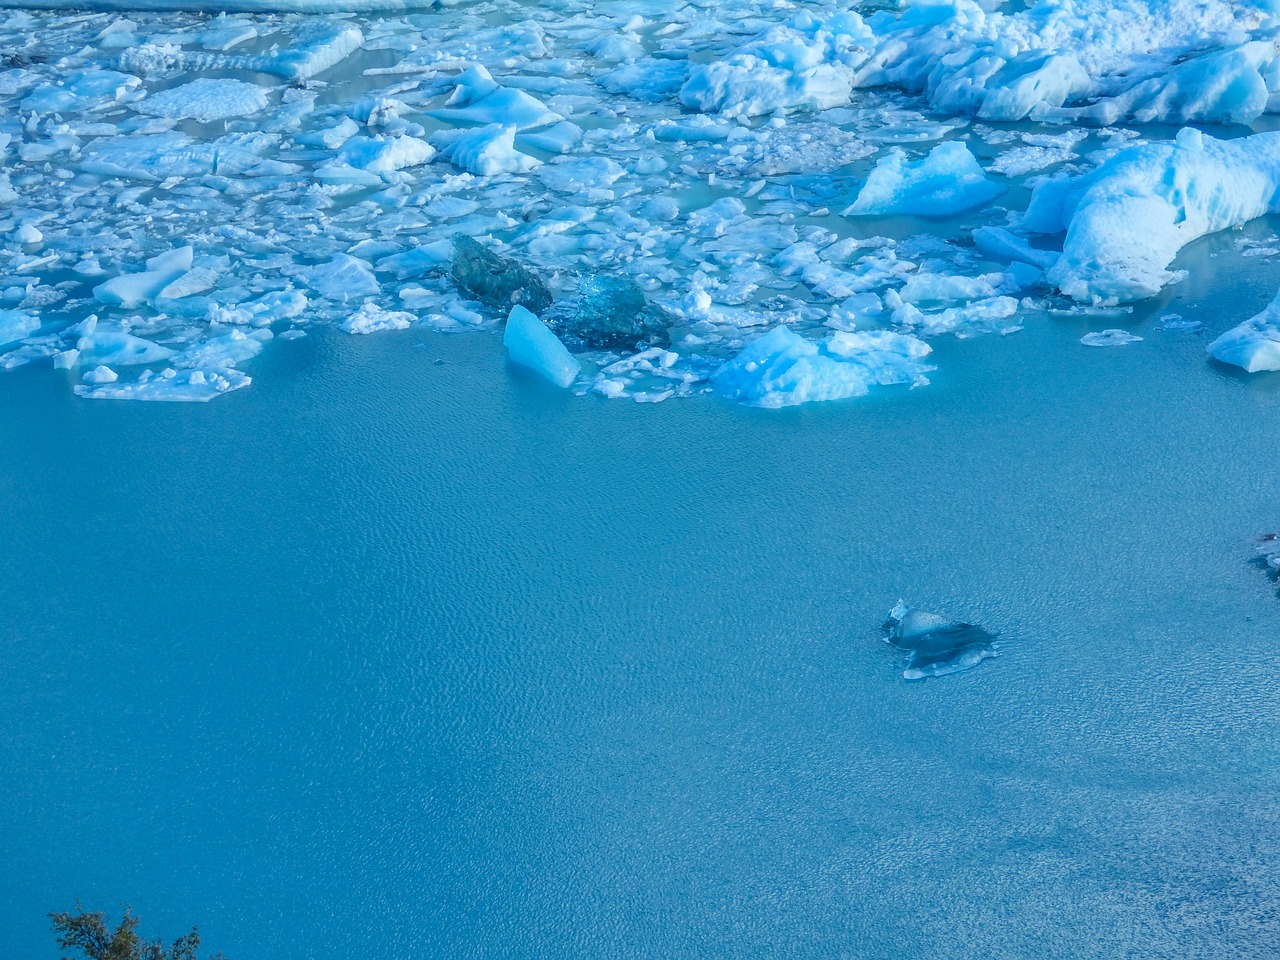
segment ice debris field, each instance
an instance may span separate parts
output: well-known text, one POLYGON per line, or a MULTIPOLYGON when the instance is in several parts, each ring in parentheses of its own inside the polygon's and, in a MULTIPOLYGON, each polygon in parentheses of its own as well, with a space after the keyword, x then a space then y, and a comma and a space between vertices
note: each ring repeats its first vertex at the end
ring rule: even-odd
MULTIPOLYGON (((1268 130, 1280 105, 1280 0, 1044 0, 1023 4, 938 0, 884 4, 610 2, 354 3, 366 12, 337 15, 310 1, 223 4, 220 15, 173 11, 188 4, 132 0, 129 13, 6 10, 0 24, 0 368, 39 365, 66 377, 81 397, 204 401, 249 385, 255 356, 323 325, 354 335, 394 336, 409 327, 503 331, 511 360, 576 393, 650 401, 711 391, 764 408, 858 396, 882 385, 927 385, 933 338, 1014 332, 1064 314, 1099 318, 1084 346, 1121 346, 1145 339, 1121 328, 1129 306, 1180 281, 1174 258, 1194 240, 1280 210, 1280 133, 1268 130)), ((1214 359, 1253 372, 1280 369, 1280 302, 1209 343, 1214 359)))

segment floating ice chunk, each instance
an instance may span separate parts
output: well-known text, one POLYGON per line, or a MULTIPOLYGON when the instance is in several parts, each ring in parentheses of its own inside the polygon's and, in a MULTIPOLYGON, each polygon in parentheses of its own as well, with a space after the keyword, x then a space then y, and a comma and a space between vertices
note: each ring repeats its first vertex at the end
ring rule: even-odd
POLYGON ((679 95, 682 105, 705 112, 718 111, 728 116, 755 116, 786 109, 826 109, 848 103, 857 78, 854 69, 867 59, 873 34, 858 14, 850 11, 831 14, 826 19, 805 12, 786 23, 771 27, 727 57, 693 67, 679 95))
POLYGON ((0 309, 0 346, 20 341, 39 328, 40 322, 35 315, 25 311, 8 309, 0 309))
POLYGON ((666 330, 671 320, 661 309, 649 303, 642 289, 630 278, 622 276, 587 275, 580 278, 577 298, 556 303, 548 314, 548 325, 565 339, 589 349, 638 350, 642 344, 665 344, 669 342, 666 330))
POLYGON ((1280 294, 1264 310, 1218 337, 1205 349, 1215 360, 1237 366, 1250 373, 1280 370, 1280 294))
POLYGON ((900 326, 930 336, 953 333, 960 338, 995 332, 1006 334, 1022 329, 1020 323, 1015 320, 1008 322, 1017 315, 1019 303, 1013 296, 996 296, 953 307, 937 312, 924 313, 910 303, 905 303, 894 310, 894 321, 900 326))
POLYGON ((20 104, 22 111, 38 114, 59 113, 64 114, 92 109, 102 103, 125 99, 142 84, 137 76, 110 70, 92 69, 72 72, 56 83, 39 87, 24 98, 20 104))
POLYGON ((986 203, 1005 192, 1005 188, 987 179, 978 162, 962 142, 951 141, 935 146, 925 158, 910 162, 901 148, 894 148, 877 163, 846 215, 910 215, 932 217, 949 216, 986 203))
POLYGON ((14 233, 14 239, 17 243, 25 245, 33 245, 41 243, 44 238, 42 232, 32 224, 24 223, 14 233))
POLYGON ((264 110, 268 103, 266 91, 257 85, 233 79, 200 78, 173 88, 161 91, 134 105, 137 111, 153 116, 175 119, 190 119, 205 123, 235 117, 249 116, 264 110))
POLYGON ((1031 247, 1025 238, 1020 237, 1005 229, 992 226, 984 226, 973 230, 973 236, 976 246, 984 255, 1000 260, 1020 262, 1033 265, 1042 269, 1047 269, 1055 264, 1061 255, 1057 251, 1043 250, 1031 247))
POLYGON ((1121 329, 1106 329, 1108 330, 1090 332, 1080 338, 1080 342, 1084 345, 1094 347, 1103 347, 1120 346, 1135 342, 1140 342, 1144 339, 1121 329))
POLYGON ((903 677, 910 680, 946 675, 975 666, 984 659, 996 655, 994 643, 996 635, 972 624, 951 621, 939 615, 913 609, 900 600, 890 612, 885 625, 887 642, 909 654, 903 677))
POLYGON ((617 162, 604 157, 588 157, 569 159, 559 159, 542 167, 536 175, 548 188, 558 192, 571 193, 609 186, 623 176, 625 171, 617 162))
POLYGON ((620 66, 596 78, 596 82, 606 91, 615 95, 627 95, 639 100, 656 103, 668 100, 677 94, 688 78, 690 68, 686 62, 679 60, 664 60, 652 59, 620 66))
POLYGON ((552 302, 552 297, 542 280, 516 261, 492 252, 470 237, 459 234, 454 237, 454 257, 451 271, 452 277, 458 287, 484 303, 506 310, 518 304, 537 314, 545 312, 552 302))
POLYGON ((166 360, 174 355, 174 350, 149 340, 129 334, 119 329, 98 329, 96 327, 78 340, 76 345, 79 352, 78 362, 85 365, 92 363, 115 366, 148 364, 166 360))
POLYGON ((434 135, 433 140, 440 148, 443 154, 456 166, 476 176, 491 176, 527 173, 542 162, 515 149, 516 126, 496 123, 472 130, 444 132, 434 135))
POLYGON ((393 273, 400 280, 424 275, 450 263, 453 257, 453 245, 449 240, 431 242, 404 252, 387 256, 376 263, 376 269, 393 273))
MULTIPOLYGON (((282 52, 259 58, 258 69, 294 80, 307 80, 333 67, 360 49, 364 42, 361 30, 355 24, 329 21, 309 25, 299 32, 292 44, 282 52)), ((342 10, 351 10, 362 5, 361 0, 346 0, 341 4, 335 3, 335 7, 342 10)), ((325 0, 295 0, 300 8, 321 7, 325 0)), ((274 8, 279 0, 272 0, 274 8)), ((363 1, 371 6, 370 0, 363 1)))
POLYGON ((1126 148, 1086 175, 1038 184, 1021 225, 1030 232, 1049 234, 1067 231, 1062 258, 1046 272, 1048 281, 1076 300, 1108 305, 1150 297, 1178 276, 1166 269, 1183 246, 1202 235, 1237 226, 1280 206, 1280 133, 1265 133, 1222 142, 1185 127, 1172 144, 1148 144, 1126 148))
POLYGON ((581 364, 569 351, 550 328, 523 306, 517 305, 512 308, 507 321, 503 341, 513 362, 535 371, 551 382, 563 388, 570 386, 581 371, 581 364))
POLYGON ((750 405, 772 408, 865 395, 872 384, 927 383, 922 375, 933 368, 921 362, 931 351, 929 345, 911 336, 885 331, 837 333, 822 343, 809 341, 781 324, 746 347, 739 355, 722 366, 710 379, 715 390, 725 396, 750 405))
POLYGON ((104 365, 100 365, 88 371, 82 377, 83 381, 90 384, 102 384, 113 383, 118 380, 118 374, 110 368, 104 365))
POLYGON ((563 116, 551 110, 536 98, 522 90, 499 87, 475 100, 467 100, 466 105, 453 107, 448 106, 427 112, 430 117, 451 123, 467 125, 487 125, 497 123, 505 126, 513 125, 522 131, 551 125, 566 120, 563 116))
POLYGON ((989 277, 976 277, 927 273, 914 273, 897 293, 904 302, 914 303, 961 300, 975 300, 995 296, 997 292, 989 277))
POLYGON ((76 394, 89 399, 110 399, 177 402, 205 402, 226 393, 249 385, 251 381, 243 372, 229 368, 214 370, 193 369, 178 371, 171 368, 156 376, 148 369, 137 381, 125 382, 101 381, 94 385, 79 384, 74 389, 76 394))
POLYGON ((526 131, 518 135, 518 139, 521 144, 551 153, 562 154, 568 152, 582 139, 583 133, 581 127, 569 121, 563 121, 546 128, 526 131))
POLYGON ((262 350, 264 341, 271 338, 271 332, 265 329, 246 334, 237 328, 229 332, 194 345, 173 359, 173 366, 179 368, 200 368, 206 371, 230 369, 258 355, 262 350))
POLYGON ((193 262, 193 247, 185 246, 146 260, 146 270, 139 273, 119 275, 94 288, 94 296, 101 302, 107 304, 117 304, 126 309, 132 309, 153 301, 167 287, 191 270, 193 262))
POLYGON ((686 107, 705 112, 718 112, 730 117, 752 117, 788 109, 822 110, 848 103, 853 89, 851 76, 848 72, 827 64, 817 64, 800 71, 771 65, 766 60, 750 55, 736 55, 729 59, 696 66, 680 90, 680 103, 686 107))
POLYGON ((358 311, 340 324, 340 329, 350 334, 368 334, 384 331, 407 329, 416 319, 412 313, 386 310, 371 301, 366 301, 358 311))
POLYGON ((391 136, 376 135, 352 137, 345 142, 338 154, 338 161, 352 167, 374 173, 385 173, 425 164, 435 156, 435 149, 427 142, 408 135, 391 136))
POLYGON ((496 82, 487 68, 482 65, 477 64, 459 74, 455 79, 455 88, 446 101, 448 107, 460 108, 476 102, 499 89, 501 85, 496 82))
POLYGON ((312 266, 296 268, 294 272, 303 283, 324 298, 344 302, 351 298, 373 296, 380 292, 380 287, 367 262, 346 254, 338 254, 330 261, 312 266))

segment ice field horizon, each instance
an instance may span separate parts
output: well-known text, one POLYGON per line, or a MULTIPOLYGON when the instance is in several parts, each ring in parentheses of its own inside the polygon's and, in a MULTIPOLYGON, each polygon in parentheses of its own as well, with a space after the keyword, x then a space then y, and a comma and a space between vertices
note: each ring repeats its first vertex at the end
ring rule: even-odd
POLYGON ((0 9, 0 479, 5 557, 0 685, 1 958, 59 957, 47 913, 134 907, 145 933, 171 940, 198 922, 204 945, 231 958, 446 957, 1270 958, 1280 954, 1280 730, 1280 470, 1280 3, 1270 0, 908 0, 897 2, 293 2, 62 4, 37 0, 0 9))

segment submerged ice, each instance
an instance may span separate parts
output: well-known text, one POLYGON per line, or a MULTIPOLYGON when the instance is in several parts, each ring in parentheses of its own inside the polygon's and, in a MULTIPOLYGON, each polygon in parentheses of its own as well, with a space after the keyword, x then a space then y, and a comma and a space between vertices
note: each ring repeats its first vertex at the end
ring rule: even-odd
MULTIPOLYGON (((1039 0, 1023 5, 911 0, 892 10, 877 4, 668 3, 626 11, 601 3, 438 5, 406 15, 371 12, 319 17, 281 13, 281 4, 242 0, 257 15, 146 14, 10 12, 0 34, 0 368, 53 368, 90 398, 206 400, 247 385, 254 359, 320 326, 359 336, 419 328, 519 332, 568 352, 578 366, 573 391, 645 401, 710 392, 765 408, 859 396, 878 386, 927 384, 932 338, 1008 334, 1066 311, 1103 319, 1111 307, 1154 295, 1182 276, 1173 261, 1189 242, 1278 209, 1280 134, 1261 129, 1280 104, 1280 7, 1247 0, 1039 0), (1173 132, 1143 123, 1255 124, 1173 132), (517 305, 538 318, 538 327, 506 321, 517 305)), ((1212 342, 1210 355, 1250 370, 1275 369, 1276 322, 1269 309, 1212 342)), ((1109 319, 1085 343, 1120 344, 1109 319)))
POLYGON ((887 642, 908 654, 903 676, 907 679, 921 679, 949 674, 975 666, 983 660, 996 655, 994 643, 996 635, 982 628, 967 623, 952 621, 940 615, 914 609, 900 600, 890 612, 884 627, 887 642))

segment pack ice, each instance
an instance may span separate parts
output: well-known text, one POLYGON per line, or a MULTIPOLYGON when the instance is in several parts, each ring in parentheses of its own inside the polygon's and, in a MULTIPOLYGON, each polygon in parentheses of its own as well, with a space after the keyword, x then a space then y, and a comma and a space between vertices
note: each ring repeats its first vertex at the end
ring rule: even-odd
MULTIPOLYGON (((205 401, 245 387, 263 350, 289 350, 306 332, 393 338, 409 327, 507 337, 511 356, 579 394, 647 402, 711 393, 765 408, 860 396, 880 387, 927 384, 934 339, 1011 333, 1064 312, 1098 320, 1090 342, 1119 343, 1112 308, 1156 294, 1178 279, 1177 254, 1196 239, 1278 209, 1280 135, 1263 129, 1280 104, 1279 7, 1271 0, 1038 0, 1017 6, 958 0, 908 0, 899 7, 758 0, 619 5, 571 0, 496 5, 343 3, 344 16, 317 15, 327 0, 240 0, 215 14, 174 12, 183 0, 128 0, 129 13, 9 10, 0 27, 0 369, 53 370, 85 398, 205 401)), ((1213 356, 1257 371, 1275 364, 1273 308, 1212 343, 1213 356)))

